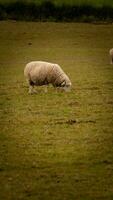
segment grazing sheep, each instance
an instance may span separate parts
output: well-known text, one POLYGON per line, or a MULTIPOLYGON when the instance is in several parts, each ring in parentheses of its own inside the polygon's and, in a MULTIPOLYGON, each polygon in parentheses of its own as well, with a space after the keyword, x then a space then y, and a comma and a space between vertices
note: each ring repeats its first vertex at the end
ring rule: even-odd
POLYGON ((60 87, 64 88, 65 91, 67 91, 69 90, 71 86, 71 82, 68 77, 61 68, 58 64, 56 64, 40 61, 32 61, 26 65, 24 70, 24 74, 29 84, 29 93, 33 93, 34 91, 34 86, 39 86, 51 84, 55 87, 60 87))
POLYGON ((109 52, 110 56, 110 64, 113 64, 113 48, 112 49, 111 48, 109 52))

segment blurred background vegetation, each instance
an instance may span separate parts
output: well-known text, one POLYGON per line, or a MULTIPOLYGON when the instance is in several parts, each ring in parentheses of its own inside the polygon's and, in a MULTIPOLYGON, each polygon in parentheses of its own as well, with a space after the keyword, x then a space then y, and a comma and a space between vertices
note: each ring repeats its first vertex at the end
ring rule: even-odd
POLYGON ((61 0, 63 1, 57 0, 0 0, 0 20, 9 19, 17 20, 32 21, 69 21, 90 22, 101 21, 112 22, 113 20, 113 1, 111 0, 106 0, 108 1, 102 0, 69 0, 71 1, 65 0, 61 0))
MULTIPOLYGON (((93 0, 49 0, 51 2, 57 5, 66 4, 74 5, 78 5, 87 4, 95 6, 102 6, 104 5, 113 6, 113 1, 111 0, 106 0, 108 1, 104 0, 95 0, 97 1, 93 0)), ((8 2, 10 3, 19 1, 17 2, 27 2, 27 3, 31 2, 33 3, 40 4, 44 2, 47 2, 48 0, 0 0, 0 2, 4 3, 8 2)))

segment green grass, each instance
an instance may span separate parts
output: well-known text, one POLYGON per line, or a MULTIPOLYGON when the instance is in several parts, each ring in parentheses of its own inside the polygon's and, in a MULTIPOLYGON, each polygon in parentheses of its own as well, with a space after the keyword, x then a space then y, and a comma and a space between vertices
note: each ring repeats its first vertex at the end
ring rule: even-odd
POLYGON ((41 23, 29 22, 1 21, 0 26, 0 120, 0 199, 9 200, 65 200, 102 200, 113 200, 113 194, 113 119, 113 66, 109 64, 109 58, 108 51, 113 45, 112 37, 113 33, 112 25, 99 25, 76 23, 41 23), (41 87, 37 88, 38 94, 32 95, 28 95, 28 87, 23 75, 24 65, 31 60, 43 60, 57 63, 61 66, 71 79, 73 85, 71 93, 65 93, 60 91, 56 93, 54 88, 50 87, 46 95, 41 87))

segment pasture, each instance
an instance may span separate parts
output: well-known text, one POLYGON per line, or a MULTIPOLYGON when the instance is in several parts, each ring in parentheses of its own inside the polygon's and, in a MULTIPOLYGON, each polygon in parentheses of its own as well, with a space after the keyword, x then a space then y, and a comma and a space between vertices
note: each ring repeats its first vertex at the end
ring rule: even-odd
POLYGON ((43 23, 29 22, 1 21, 0 24, 0 200, 85 200, 113 200, 113 65, 109 64, 109 56, 108 51, 113 45, 113 29, 112 24, 106 25, 102 24, 98 25, 93 24, 73 23, 43 23), (25 64, 33 60, 43 60, 58 63, 69 76, 73 85, 71 92, 67 93, 60 91, 56 92, 54 88, 49 85, 48 93, 44 93, 44 87, 37 88, 37 94, 33 95, 28 95, 28 86, 23 75, 25 64))

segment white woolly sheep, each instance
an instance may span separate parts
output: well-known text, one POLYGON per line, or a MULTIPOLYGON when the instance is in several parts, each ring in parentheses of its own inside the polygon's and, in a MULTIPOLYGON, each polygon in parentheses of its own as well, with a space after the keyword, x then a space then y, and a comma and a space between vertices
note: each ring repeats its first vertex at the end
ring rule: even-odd
POLYGON ((55 87, 61 87, 66 91, 70 90, 71 84, 71 82, 68 77, 61 68, 58 64, 55 64, 42 61, 32 61, 26 65, 24 70, 24 74, 29 84, 29 93, 33 93, 34 91, 34 86, 39 86, 51 84, 55 87))
POLYGON ((112 49, 111 48, 109 52, 110 58, 110 64, 113 64, 113 48, 112 49))

